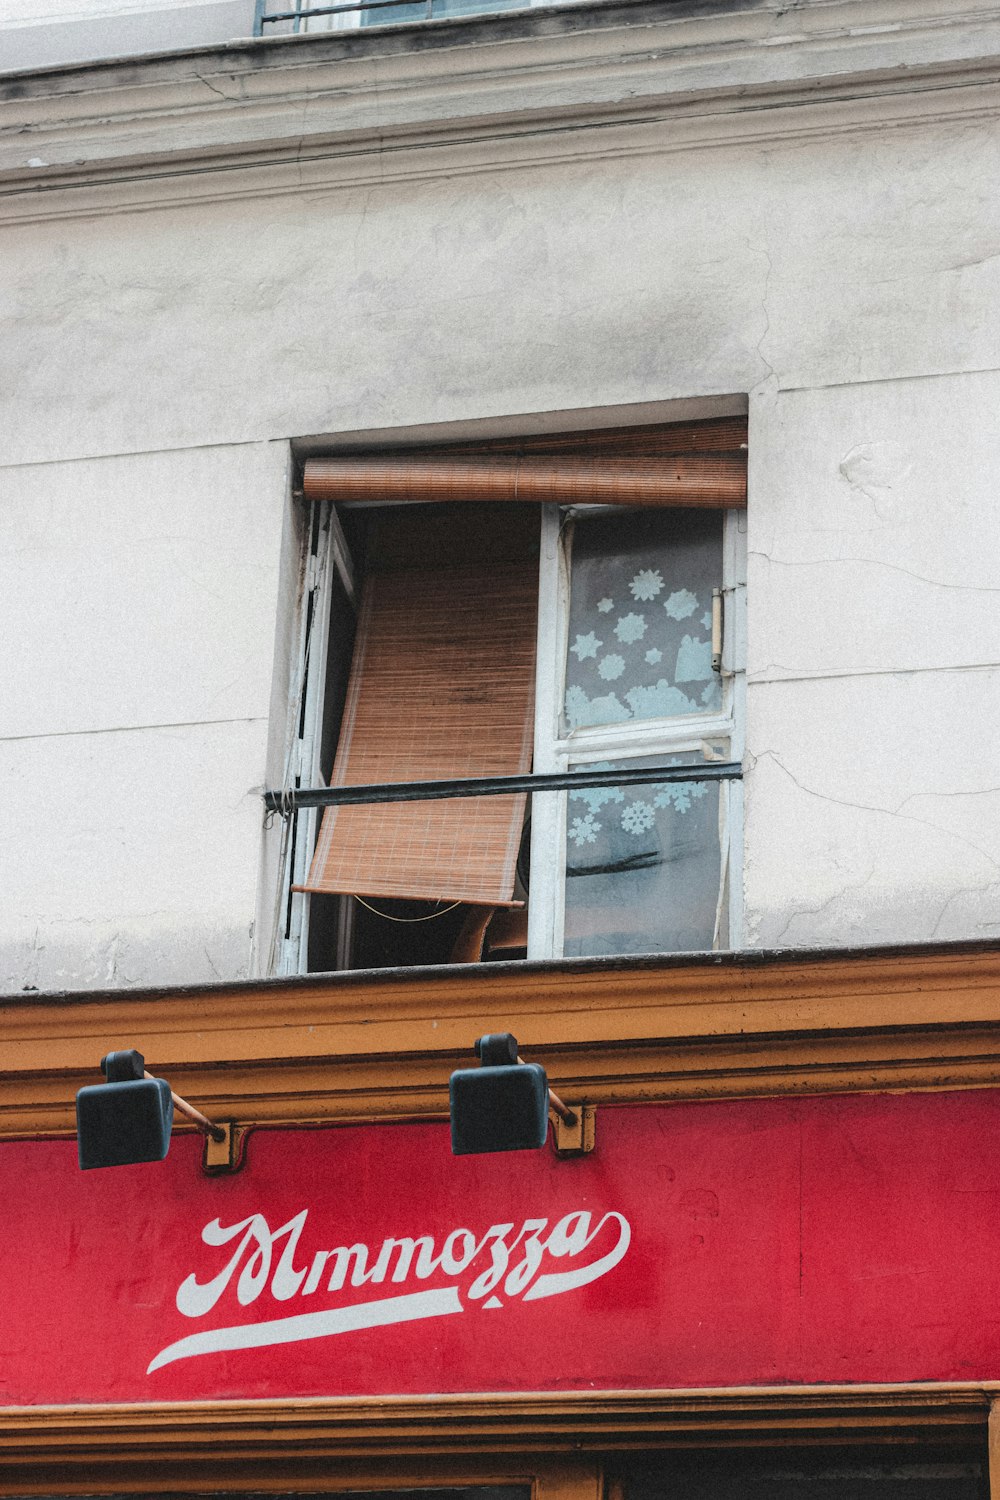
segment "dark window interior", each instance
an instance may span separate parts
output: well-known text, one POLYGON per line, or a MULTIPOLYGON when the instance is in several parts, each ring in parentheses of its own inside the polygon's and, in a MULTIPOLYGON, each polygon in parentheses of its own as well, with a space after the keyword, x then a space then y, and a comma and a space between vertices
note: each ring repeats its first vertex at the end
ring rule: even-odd
MULTIPOLYGON (((427 565, 442 566, 477 560, 500 561, 538 557, 540 515, 534 506, 511 504, 415 504, 381 508, 347 507, 338 513, 352 554, 359 593, 367 572, 427 565)), ((314 894, 310 899, 308 968, 313 973, 339 969, 339 934, 345 906, 350 908, 350 954, 347 967, 361 969, 450 963, 469 908, 460 906, 449 910, 425 902, 383 900, 364 902, 356 898, 314 894)), ((341 587, 334 583, 321 756, 324 782, 330 780, 349 677, 355 618, 341 587)), ((524 957, 523 950, 503 949, 496 958, 524 957)))
POLYGON ((775 1450, 718 1449, 707 1451, 646 1454, 619 1462, 614 1473, 623 1500, 988 1500, 985 1441, 982 1445, 942 1449, 886 1448, 786 1448, 775 1450))

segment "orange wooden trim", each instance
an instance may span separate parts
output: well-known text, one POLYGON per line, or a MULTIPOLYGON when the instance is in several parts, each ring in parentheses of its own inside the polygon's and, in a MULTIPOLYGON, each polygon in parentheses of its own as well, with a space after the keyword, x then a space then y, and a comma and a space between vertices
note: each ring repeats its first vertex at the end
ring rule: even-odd
MULTIPOLYGON (((61 1414, 47 1413, 33 1435, 39 1439, 17 1452, 5 1441, 7 1435, 0 1412, 0 1495, 129 1493, 224 1492, 338 1494, 343 1492, 451 1488, 469 1485, 514 1485, 529 1488, 532 1500, 600 1500, 601 1472, 600 1462, 591 1455, 461 1451, 426 1452, 428 1445, 403 1455, 372 1445, 352 1454, 329 1443, 321 1457, 315 1444, 303 1453, 294 1450, 294 1440, 284 1448, 247 1442, 248 1432, 236 1433, 238 1448, 219 1448, 230 1428, 216 1426, 213 1413, 199 1413, 206 1420, 149 1424, 142 1413, 122 1408, 109 1423, 64 1423, 61 1414), (89 1441, 95 1432, 106 1425, 104 1441, 89 1441)), ((266 1429, 271 1413, 257 1410, 251 1420, 266 1429)))
POLYGON ((530 1477, 537 1486, 535 1500, 598 1500, 596 1456, 610 1452, 697 1445, 962 1442, 984 1435, 998 1382, 973 1384, 743 1388, 697 1390, 393 1398, 15 1409, 0 1410, 0 1477, 8 1494, 11 1471, 32 1475, 32 1465, 46 1465, 86 1486, 110 1466, 102 1488, 245 1488, 247 1468, 252 1465, 253 1489, 326 1490, 385 1487, 403 1482, 426 1485, 480 1481, 513 1482, 530 1477))
POLYGON ((1000 950, 969 946, 854 955, 804 955, 767 962, 744 955, 716 959, 480 965, 399 973, 350 974, 173 991, 99 993, 6 1002, 2 1012, 5 1081, 0 1101, 0 1135, 71 1134, 75 1091, 96 1076, 100 1055, 128 1043, 141 1049, 151 1067, 213 1118, 260 1124, 424 1118, 446 1114, 448 1076, 483 1032, 512 1029, 525 1055, 543 1061, 557 1090, 570 1105, 888 1089, 977 1087, 1000 1084, 1000 950))
POLYGON ((577 1454, 572 1458, 547 1462, 540 1466, 532 1486, 532 1500, 602 1500, 603 1486, 603 1473, 600 1463, 577 1454))
POLYGON ((988 1459, 989 1489, 991 1500, 1000 1500, 1000 1393, 995 1393, 991 1404, 988 1421, 988 1459))

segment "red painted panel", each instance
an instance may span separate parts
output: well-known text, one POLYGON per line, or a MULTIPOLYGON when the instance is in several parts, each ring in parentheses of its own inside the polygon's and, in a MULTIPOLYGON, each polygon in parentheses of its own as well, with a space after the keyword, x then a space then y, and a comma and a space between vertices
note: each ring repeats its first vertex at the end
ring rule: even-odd
POLYGON ((1000 1090, 940 1094, 707 1103, 598 1111, 598 1148, 588 1159, 560 1162, 549 1151, 453 1159, 445 1125, 406 1125, 256 1132, 250 1139, 246 1169, 237 1176, 208 1179, 198 1170, 199 1142, 178 1137, 165 1163, 80 1174, 72 1142, 1 1144, 4 1292, 0 1304, 0 1404, 183 1400, 245 1397, 980 1379, 1000 1378, 1000 1317, 994 1283, 1000 1259, 1000 1090))

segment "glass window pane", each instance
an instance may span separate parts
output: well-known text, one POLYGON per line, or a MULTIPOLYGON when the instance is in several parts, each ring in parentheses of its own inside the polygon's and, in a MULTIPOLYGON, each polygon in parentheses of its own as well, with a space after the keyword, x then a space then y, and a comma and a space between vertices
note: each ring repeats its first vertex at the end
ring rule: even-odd
POLYGON ((720 677, 711 668, 711 590, 722 585, 723 513, 709 510, 666 509, 591 516, 577 520, 572 542, 570 614, 564 712, 567 732, 586 727, 718 711, 722 703, 720 677))
POLYGON ((430 13, 425 0, 416 0, 418 2, 363 10, 361 24, 367 26, 394 24, 476 14, 488 14, 530 6, 531 0, 432 0, 430 13))
MULTIPOLYGON (((647 952, 711 950, 715 942, 721 871, 720 800, 726 794, 719 783, 688 781, 623 787, 603 787, 569 792, 567 809, 564 955, 590 956, 647 952)), ((701 754, 685 753, 605 763, 600 769, 628 766, 705 764, 701 754)), ((724 946, 727 934, 724 927, 718 938, 724 946)))

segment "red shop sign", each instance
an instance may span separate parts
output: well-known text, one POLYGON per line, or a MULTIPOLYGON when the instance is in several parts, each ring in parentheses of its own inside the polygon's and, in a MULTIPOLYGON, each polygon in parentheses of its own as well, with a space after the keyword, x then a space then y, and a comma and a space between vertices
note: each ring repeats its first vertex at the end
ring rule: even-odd
POLYGON ((199 1141, 178 1137, 165 1163, 80 1173, 72 1141, 1 1144, 4 1288, 0 1324, 0 1404, 159 1401, 224 1398, 997 1379, 1000 1375, 1000 1090, 703 1103, 599 1110, 597 1150, 587 1158, 561 1162, 548 1150, 489 1157, 451 1157, 446 1124, 256 1131, 239 1175, 207 1179, 199 1170, 199 1141))

